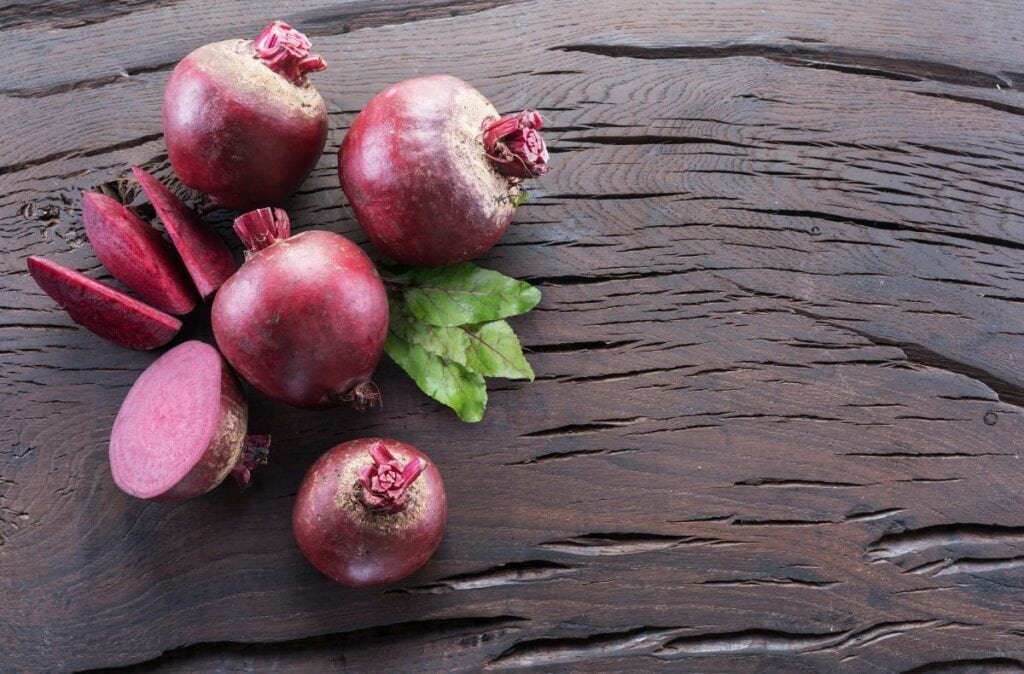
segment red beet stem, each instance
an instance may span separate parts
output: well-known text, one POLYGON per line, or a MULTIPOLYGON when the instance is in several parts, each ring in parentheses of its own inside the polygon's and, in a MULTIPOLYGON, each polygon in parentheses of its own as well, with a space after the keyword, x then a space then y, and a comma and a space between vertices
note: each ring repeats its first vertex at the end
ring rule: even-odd
POLYGON ((290 220, 284 209, 264 207, 244 214, 234 220, 234 230, 246 247, 247 254, 254 253, 271 245, 278 240, 288 238, 290 234, 290 220))
POLYGON ((327 66, 322 57, 309 53, 311 42, 304 34, 281 21, 274 21, 254 40, 254 47, 257 55, 266 66, 295 84, 302 84, 307 73, 324 70, 327 66))
POLYGON ((271 441, 271 435, 247 435, 242 454, 231 474, 242 491, 247 488, 251 480, 252 473, 259 465, 264 465, 268 462, 269 448, 271 441))
POLYGON ((377 442, 368 450, 373 462, 360 470, 359 475, 363 489, 361 496, 364 504, 370 509, 387 514, 398 513, 405 509, 408 499, 407 490, 425 469, 426 464, 421 458, 414 458, 403 466, 390 452, 382 442, 377 442))
POLYGON ((492 164, 499 173, 516 181, 539 176, 547 172, 550 168, 547 164, 549 157, 546 145, 540 133, 543 127, 543 119, 537 111, 524 110, 495 120, 489 120, 484 123, 483 140, 485 151, 492 164))

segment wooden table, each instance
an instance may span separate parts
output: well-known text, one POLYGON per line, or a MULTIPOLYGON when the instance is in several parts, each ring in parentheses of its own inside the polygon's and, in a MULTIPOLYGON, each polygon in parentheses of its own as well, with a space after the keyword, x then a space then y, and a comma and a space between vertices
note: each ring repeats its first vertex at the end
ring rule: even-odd
MULTIPOLYGON (((245 3, 158 0, 100 3, 53 0, 0 7, 0 213, 2 308, 0 323, 0 671, 62 671, 143 663, 139 671, 472 671, 929 672, 1021 671, 1024 659, 1024 463, 1020 458, 1024 396, 1024 9, 1019 2, 661 2, 468 0, 245 3), (163 84, 176 61, 201 43, 253 34, 276 17, 307 31, 331 67, 314 79, 332 109, 328 153, 288 207, 299 229, 326 228, 366 243, 337 186, 335 150, 358 109, 384 85, 419 74, 447 71, 474 83, 504 111, 536 106, 548 118, 554 165, 501 243, 481 264, 538 283, 545 296, 539 309, 515 322, 538 376, 534 384, 494 384, 485 421, 468 426, 425 397, 390 363, 378 371, 384 411, 299 412, 253 394, 253 430, 274 434, 272 461, 245 495, 228 485, 184 505, 168 506, 128 499, 111 482, 105 450, 111 422, 128 387, 156 354, 122 350, 77 328, 28 278, 24 258, 37 253, 107 279, 82 233, 79 192, 105 184, 124 191, 128 165, 139 162, 170 178, 159 119, 163 84), (293 543, 289 518, 296 486, 312 460, 338 441, 368 435, 402 437, 426 449, 443 466, 452 510, 446 539, 430 564, 397 587, 352 592, 330 583, 305 562, 293 543)), ((185 337, 210 338, 207 310, 188 318, 185 337)), ((227 212, 213 212, 218 231, 238 249, 227 212)))

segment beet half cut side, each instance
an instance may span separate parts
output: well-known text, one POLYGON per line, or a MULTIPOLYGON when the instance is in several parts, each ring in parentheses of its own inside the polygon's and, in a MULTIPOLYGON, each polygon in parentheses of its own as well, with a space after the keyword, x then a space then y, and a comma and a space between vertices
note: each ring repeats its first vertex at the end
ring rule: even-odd
POLYGON ((254 466, 264 462, 269 439, 263 436, 247 436, 248 406, 237 380, 224 360, 213 346, 197 341, 187 341, 170 350, 147 368, 131 388, 116 417, 110 439, 109 456, 112 475, 117 486, 130 495, 143 499, 174 501, 192 498, 210 491, 231 473, 244 487, 254 466))
POLYGON ((41 289, 57 302, 75 322, 101 337, 125 347, 144 350, 153 349, 168 343, 180 330, 181 322, 177 319, 81 273, 40 257, 30 256, 27 263, 31 275, 41 289))
POLYGON ((171 314, 182 315, 189 313, 197 304, 197 297, 184 267, 170 246, 156 230, 119 202, 105 195, 94 192, 85 192, 82 198, 83 223, 86 234, 98 258, 114 277, 139 296, 143 301, 160 310, 171 314))
POLYGON ((153 176, 141 168, 136 166, 131 168, 168 233, 201 297, 205 300, 217 290, 223 282, 233 274, 236 268, 230 249, 196 214, 153 176))

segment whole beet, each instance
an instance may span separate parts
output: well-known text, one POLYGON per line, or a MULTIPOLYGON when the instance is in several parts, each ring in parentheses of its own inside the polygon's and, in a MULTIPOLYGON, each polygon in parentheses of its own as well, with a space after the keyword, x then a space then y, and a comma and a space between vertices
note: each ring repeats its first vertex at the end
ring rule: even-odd
POLYGON ((276 20, 254 40, 229 40, 201 46, 179 62, 170 76, 164 95, 163 118, 166 145, 173 169, 183 184, 209 194, 217 205, 243 210, 276 204, 295 190, 310 172, 322 154, 327 134, 326 104, 305 75, 326 68, 323 58, 309 53, 310 40, 290 26, 276 20))
POLYGON ((222 353, 243 378, 270 397, 298 407, 326 409, 348 401, 360 407, 376 400, 376 389, 369 380, 382 355, 388 327, 388 306, 384 286, 372 262, 358 246, 340 235, 325 231, 308 231, 290 237, 290 222, 284 210, 264 208, 240 216, 233 227, 248 249, 242 267, 220 287, 212 307, 212 328, 222 353))
POLYGON ((348 586, 359 587, 396 582, 420 568, 436 550, 443 536, 447 514, 446 495, 440 471, 423 453, 411 445, 392 439, 364 438, 339 444, 321 456, 309 469, 298 491, 293 512, 293 529, 300 550, 315 567, 331 579, 348 586))
POLYGON ((389 257, 404 263, 423 266, 451 265, 477 257, 493 247, 510 224, 521 193, 521 180, 547 173, 548 152, 539 132, 544 124, 539 114, 531 110, 503 117, 481 93, 462 80, 446 75, 435 75, 402 81, 377 94, 355 119, 339 150, 339 180, 358 220, 373 243, 389 257))

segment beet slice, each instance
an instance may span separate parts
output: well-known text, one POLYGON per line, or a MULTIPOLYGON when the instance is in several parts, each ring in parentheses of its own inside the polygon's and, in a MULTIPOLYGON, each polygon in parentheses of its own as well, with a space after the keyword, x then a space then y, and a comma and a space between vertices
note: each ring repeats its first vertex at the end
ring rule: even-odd
POLYGON ((97 335, 123 346, 136 349, 153 349, 168 343, 180 330, 181 322, 175 318, 81 273, 37 256, 29 256, 28 269, 39 287, 58 303, 74 321, 97 335))
POLYGON ((144 499, 171 501, 193 498, 213 489, 233 472, 243 487, 253 467, 262 462, 269 439, 264 436, 251 436, 252 443, 247 441, 248 406, 237 380, 215 347, 196 341, 187 341, 170 350, 149 366, 132 386, 120 408, 112 429, 109 448, 111 472, 118 487, 130 495, 144 499))
POLYGON ((133 166, 132 170, 165 227, 199 293, 204 300, 214 293, 236 270, 234 259, 229 248, 196 214, 153 176, 138 166, 133 166))
POLYGON ((171 314, 182 315, 189 313, 197 303, 196 293, 181 262, 160 233, 119 202, 103 194, 87 191, 82 198, 83 223, 86 234, 99 260, 116 278, 139 296, 143 301, 160 310, 171 314))

